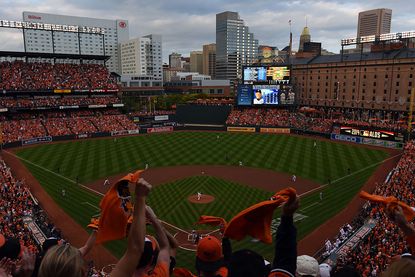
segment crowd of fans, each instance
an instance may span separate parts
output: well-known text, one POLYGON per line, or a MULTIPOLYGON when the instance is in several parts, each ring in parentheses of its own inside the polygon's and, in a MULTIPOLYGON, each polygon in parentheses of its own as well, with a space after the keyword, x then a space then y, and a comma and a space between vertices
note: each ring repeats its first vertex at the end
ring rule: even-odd
MULTIPOLYGON (((410 253, 411 250, 402 234, 397 226, 391 221, 388 218, 379 206, 368 204, 365 212, 372 218, 377 220, 377 224, 368 236, 358 244, 356 248, 340 259, 340 263, 352 265, 361 272, 362 276, 366 277, 373 276, 378 276, 388 267, 395 256, 405 253, 410 253)), ((415 206, 415 180, 414 176, 415 168, 415 143, 413 141, 406 144, 403 156, 394 170, 388 182, 377 184, 374 194, 385 196, 393 196, 413 207, 415 206)))
POLYGON ((15 61, 11 62, 0 62, 0 90, 13 91, 36 91, 58 89, 92 90, 97 89, 107 89, 114 90, 118 89, 117 83, 110 75, 109 71, 104 65, 94 64, 66 64, 38 63, 39 62, 28 63, 21 61, 15 61))
POLYGON ((114 96, 100 96, 102 97, 94 96, 89 97, 83 96, 69 96, 63 97, 57 96, 53 97, 49 96, 44 97, 24 98, 0 97, 0 108, 26 108, 49 107, 67 106, 86 105, 104 105, 121 103, 121 101, 118 97, 114 96))
MULTIPOLYGON (((1 158, 0 160, 0 235, 2 239, 7 237, 7 246, 5 250, 1 248, 0 253, 2 259, 7 253, 11 255, 19 255, 23 260, 25 255, 22 250, 25 249, 26 253, 37 254, 40 252, 40 241, 35 240, 31 231, 23 220, 26 218, 33 220, 43 233, 45 239, 52 236, 62 240, 62 236, 60 230, 50 221, 45 213, 38 204, 31 194, 24 180, 16 180, 12 174, 11 170, 1 158)), ((1 273, 3 273, 0 269, 0 276, 8 276, 1 273)), ((32 276, 30 275, 24 275, 23 272, 18 276, 32 276)), ((5 244, 3 240, 0 244, 2 246, 5 244)))
POLYGON ((392 119, 372 119, 365 115, 350 113, 344 113, 332 111, 329 115, 315 109, 307 110, 268 109, 258 108, 246 108, 242 109, 233 109, 225 123, 229 125, 256 126, 262 126, 285 127, 293 128, 323 133, 330 133, 334 125, 342 125, 356 127, 363 127, 380 128, 385 130, 398 131, 406 131, 407 122, 401 119, 392 120, 392 119))
POLYGON ((19 114, 23 119, 3 120, 0 124, 3 135, 3 141, 6 143, 28 139, 49 136, 76 135, 100 132, 106 132, 128 130, 137 130, 138 128, 127 116, 114 109, 106 112, 97 112, 88 110, 69 112, 50 112, 42 114, 19 114))
POLYGON ((325 133, 330 133, 332 128, 333 120, 317 117, 312 117, 299 112, 295 112, 283 109, 261 109, 249 108, 240 110, 234 109, 228 117, 226 124, 231 125, 239 125, 246 126, 250 125, 261 126, 286 127, 325 133))

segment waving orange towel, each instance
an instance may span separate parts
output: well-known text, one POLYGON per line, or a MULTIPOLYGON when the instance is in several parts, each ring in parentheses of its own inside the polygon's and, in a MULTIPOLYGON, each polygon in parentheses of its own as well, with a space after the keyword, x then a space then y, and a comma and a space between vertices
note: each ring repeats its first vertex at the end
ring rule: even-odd
POLYGON ((224 232, 224 236, 235 240, 242 240, 245 236, 249 235, 254 238, 256 238, 265 243, 272 243, 271 226, 274 210, 283 203, 287 201, 287 200, 296 196, 296 190, 289 187, 278 192, 269 200, 258 203, 242 211, 229 222, 224 232))
POLYGON ((144 170, 139 170, 134 173, 130 173, 117 181, 105 195, 101 201, 100 205, 101 211, 101 216, 99 222, 99 227, 96 242, 101 243, 108 241, 124 238, 126 234, 128 219, 132 213, 131 195, 129 189, 129 183, 135 183, 140 177, 140 175, 144 170))
POLYGON ((397 206, 401 207, 405 216, 408 221, 412 221, 415 217, 415 211, 409 206, 405 203, 397 200, 398 199, 392 196, 388 197, 385 197, 377 195, 370 194, 364 191, 361 191, 359 197, 360 195, 360 198, 368 200, 368 201, 380 204, 386 207, 389 203, 389 208, 392 209, 396 208, 397 206))
POLYGON ((202 215, 202 217, 201 215, 197 224, 205 224, 213 226, 218 226, 220 227, 220 231, 223 232, 227 225, 227 224, 226 220, 220 217, 210 216, 206 215, 202 215))
POLYGON ((173 272, 175 274, 172 276, 179 277, 196 277, 196 275, 195 275, 188 270, 189 269, 181 268, 175 268, 173 272))

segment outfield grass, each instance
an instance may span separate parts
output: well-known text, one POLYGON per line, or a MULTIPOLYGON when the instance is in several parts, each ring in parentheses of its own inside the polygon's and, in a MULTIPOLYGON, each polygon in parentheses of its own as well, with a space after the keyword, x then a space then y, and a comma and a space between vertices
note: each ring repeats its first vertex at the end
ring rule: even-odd
POLYGON ((354 146, 324 141, 317 141, 317 147, 313 147, 314 140, 310 138, 267 134, 246 134, 191 132, 179 132, 167 134, 158 134, 130 137, 118 138, 116 143, 111 139, 73 141, 68 143, 51 144, 19 150, 17 155, 55 172, 59 169, 59 173, 73 180, 78 176, 81 183, 88 182, 107 176, 143 167, 147 163, 152 167, 179 165, 206 164, 230 164, 237 165, 240 160, 246 166, 265 168, 290 173, 322 183, 326 182, 328 178, 334 180, 345 175, 349 167, 352 172, 387 158, 387 153, 380 150, 372 150, 354 146))
MULTIPOLYGON (((77 186, 73 180, 79 179, 82 184, 107 176, 143 167, 147 163, 152 167, 179 165, 204 164, 224 164, 235 165, 242 160, 245 166, 265 168, 294 174, 324 184, 329 178, 333 183, 324 190, 324 201, 320 202, 318 194, 311 195, 302 199, 302 214, 306 216, 299 224, 299 239, 340 211, 358 191, 375 169, 376 164, 388 157, 387 152, 325 141, 317 141, 317 147, 313 147, 314 139, 301 137, 255 134, 240 134, 195 132, 183 133, 159 134, 119 138, 116 143, 111 139, 76 141, 66 143, 52 144, 19 150, 16 155, 26 160, 25 164, 46 190, 64 210, 83 226, 88 223, 91 216, 98 213, 96 208, 101 197, 86 191, 77 186), (60 191, 64 188, 68 195, 63 198, 60 191), (349 167, 351 174, 346 176, 349 167)), ((253 203, 268 198, 271 193, 210 177, 205 176, 191 178, 156 187, 152 193, 149 202, 162 219, 183 228, 192 228, 195 220, 201 213, 222 216, 228 219, 242 209, 253 203), (186 197, 198 190, 201 185, 201 191, 215 195, 217 201, 204 205, 187 203, 186 197)), ((248 247, 258 251, 268 258, 272 259, 272 247, 253 243, 248 240, 234 245, 238 247, 248 247)), ((181 251, 178 265, 190 266, 193 264, 193 253, 181 251)), ((126 242, 120 241, 106 245, 117 256, 121 256, 126 242)))

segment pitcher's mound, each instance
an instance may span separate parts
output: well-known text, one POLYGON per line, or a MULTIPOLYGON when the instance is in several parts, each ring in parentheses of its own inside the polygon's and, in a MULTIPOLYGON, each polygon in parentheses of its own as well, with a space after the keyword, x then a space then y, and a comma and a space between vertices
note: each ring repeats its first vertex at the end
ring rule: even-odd
POLYGON ((202 194, 199 200, 197 195, 192 195, 188 197, 188 201, 192 203, 199 204, 204 204, 209 203, 215 200, 215 197, 211 195, 202 194))

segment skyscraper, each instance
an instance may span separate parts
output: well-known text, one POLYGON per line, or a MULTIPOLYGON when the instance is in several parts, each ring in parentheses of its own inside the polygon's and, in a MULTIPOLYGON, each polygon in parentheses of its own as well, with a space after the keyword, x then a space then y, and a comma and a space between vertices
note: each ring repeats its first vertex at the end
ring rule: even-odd
POLYGON ((360 12, 358 18, 358 22, 357 37, 367 36, 372 35, 378 35, 392 32, 391 31, 391 26, 392 10, 390 9, 380 8, 382 9, 377 9, 360 12))
POLYGON ((190 54, 190 71, 193 72, 197 72, 201 74, 203 74, 203 52, 201 51, 191 51, 190 54))
POLYGON ((155 80, 162 80, 162 43, 160 35, 151 34, 140 38, 133 39, 120 43, 121 57, 121 67, 123 75, 135 75, 151 77, 155 80))
POLYGON ((237 12, 226 11, 222 13, 216 14, 216 78, 221 79, 234 80, 242 77, 242 66, 250 64, 257 58, 258 50, 258 40, 254 40, 254 34, 249 32, 249 28, 244 23, 237 12))
POLYGON ((181 54, 173 52, 173 53, 169 55, 169 64, 170 68, 181 68, 181 54))
POLYGON ((211 79, 216 79, 216 67, 215 69, 216 63, 216 44, 212 43, 213 44, 203 45, 203 74, 205 75, 209 75, 213 78, 211 79))

